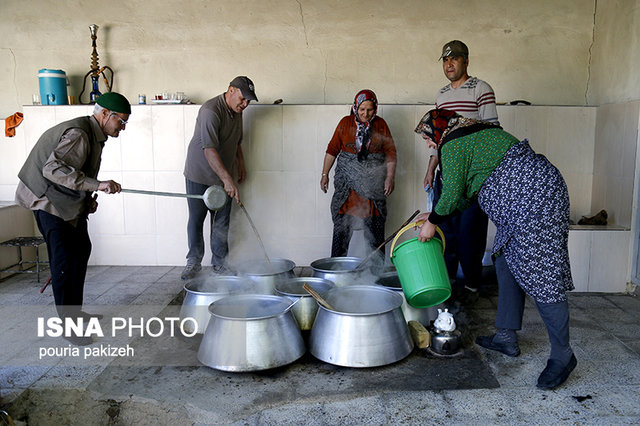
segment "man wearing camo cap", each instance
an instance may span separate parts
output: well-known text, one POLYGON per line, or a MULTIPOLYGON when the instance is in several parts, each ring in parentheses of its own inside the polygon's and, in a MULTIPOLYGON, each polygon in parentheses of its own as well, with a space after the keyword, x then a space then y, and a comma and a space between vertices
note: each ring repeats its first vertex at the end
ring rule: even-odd
MULTIPOLYGON (((452 299, 465 298, 478 290, 482 281, 482 262, 486 246, 488 219, 486 214, 479 207, 478 203, 474 202, 460 215, 445 222, 440 226, 446 238, 445 260, 450 277, 454 282, 452 299), (458 264, 462 270, 463 280, 458 280, 458 264)), ((450 83, 439 90, 436 100, 436 108, 451 110, 467 118, 486 121, 495 124, 499 124, 494 91, 488 83, 475 77, 470 77, 467 71, 469 63, 469 49, 461 40, 452 40, 443 46, 441 56, 443 71, 450 83)), ((441 187, 441 171, 435 172, 439 163, 437 152, 433 151, 430 156, 428 168, 424 180, 424 186, 434 188, 435 202, 439 198, 441 187)))

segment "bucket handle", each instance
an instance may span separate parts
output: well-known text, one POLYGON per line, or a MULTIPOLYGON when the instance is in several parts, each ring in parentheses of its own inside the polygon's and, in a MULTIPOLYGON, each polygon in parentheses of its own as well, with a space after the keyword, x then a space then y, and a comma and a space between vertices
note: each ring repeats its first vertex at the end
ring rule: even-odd
MULTIPOLYGON (((390 257, 392 257, 394 248, 398 238, 406 231, 410 229, 415 227, 420 226, 425 222, 423 221, 417 221, 409 224, 402 228, 396 235, 392 243, 390 251, 390 257)), ((438 234, 443 244, 443 254, 445 249, 446 244, 444 235, 439 227, 436 226, 435 230, 438 234)))

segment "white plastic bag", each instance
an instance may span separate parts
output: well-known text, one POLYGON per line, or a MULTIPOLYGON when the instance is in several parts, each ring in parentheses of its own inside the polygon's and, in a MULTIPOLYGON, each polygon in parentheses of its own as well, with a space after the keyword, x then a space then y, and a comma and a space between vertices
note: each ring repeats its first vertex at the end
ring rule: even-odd
POLYGON ((427 185, 424 189, 426 192, 427 197, 426 204, 426 212, 429 213, 431 212, 433 208, 433 204, 434 194, 433 188, 427 185))

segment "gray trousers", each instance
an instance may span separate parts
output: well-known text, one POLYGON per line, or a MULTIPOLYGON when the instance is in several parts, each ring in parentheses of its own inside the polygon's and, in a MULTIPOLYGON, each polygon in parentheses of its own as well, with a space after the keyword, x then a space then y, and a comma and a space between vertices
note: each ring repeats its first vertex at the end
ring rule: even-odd
MULTIPOLYGON (((215 267, 224 265, 229 250, 228 245, 228 233, 230 220, 231 206, 231 201, 227 199, 227 202, 223 208, 217 211, 209 210, 201 199, 187 198, 189 214, 187 227, 189 251, 186 257, 191 262, 201 263, 205 252, 205 247, 203 233, 203 227, 207 214, 209 214, 210 220, 210 243, 212 254, 211 264, 215 267)), ((186 179, 186 189, 188 194, 193 194, 202 195, 209 186, 203 185, 186 179)))
MULTIPOLYGON (((498 306, 495 324, 497 328, 504 328, 514 330, 521 330, 525 299, 525 293, 517 283, 506 262, 504 256, 499 256, 494 261, 499 287, 498 306)), ((550 358, 559 360, 567 363, 573 351, 570 346, 569 329, 569 315, 568 300, 563 302, 547 304, 536 302, 537 309, 547 329, 551 350, 550 358)))

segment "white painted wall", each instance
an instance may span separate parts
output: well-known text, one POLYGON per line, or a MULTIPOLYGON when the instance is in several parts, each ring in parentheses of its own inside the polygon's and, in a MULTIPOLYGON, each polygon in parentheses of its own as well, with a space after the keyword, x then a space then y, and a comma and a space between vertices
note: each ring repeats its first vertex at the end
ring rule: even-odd
MULTIPOLYGON (((322 161, 327 144, 340 118, 348 113, 349 105, 251 105, 244 113, 245 136, 243 146, 248 172, 248 181, 240 186, 241 198, 261 233, 266 245, 275 256, 290 258, 301 265, 329 254, 332 225, 329 212, 331 193, 325 194, 319 188, 322 161)), ((110 139, 106 142, 99 178, 117 180, 126 188, 184 193, 183 169, 186 149, 193 132, 199 105, 134 106, 127 128, 118 139, 110 139)), ((91 216, 90 227, 94 240, 93 264, 181 264, 186 253, 186 203, 184 199, 131 194, 111 195, 100 194, 99 214, 91 216)), ((590 210, 595 121, 596 107, 541 107, 501 106, 498 110, 503 127, 520 138, 529 138, 534 149, 547 155, 562 171, 569 187, 572 204, 572 218, 576 220, 590 210)), ((412 131, 419 119, 431 105, 380 105, 379 113, 389 124, 398 152, 396 189, 389 199, 388 230, 395 229, 417 209, 424 210, 425 196, 422 187, 427 158, 426 143, 412 131)), ((19 127, 16 138, 0 138, 0 155, 8 160, 0 175, 0 198, 11 200, 18 182, 17 173, 40 134, 54 124, 81 115, 91 114, 90 106, 27 107, 24 125, 19 127)), ((246 220, 239 211, 234 213, 234 230, 232 240, 232 254, 243 255, 259 248, 246 220)))
POLYGON ((595 214, 603 208, 608 212, 610 223, 614 223, 625 227, 630 228, 633 221, 632 214, 633 198, 635 183, 639 117, 640 117, 640 101, 605 105, 598 108, 596 124, 591 213, 595 214))
MULTIPOLYGON (((319 190, 319 178, 326 145, 338 121, 348 110, 348 105, 301 105, 293 106, 253 105, 245 111, 245 132, 244 149, 249 178, 240 187, 241 197, 256 224, 270 256, 290 259, 299 265, 308 265, 314 260, 329 256, 332 227, 329 210, 331 191, 326 195, 319 190)), ((146 265, 182 265, 187 250, 186 235, 187 210, 185 199, 129 194, 110 195, 100 194, 98 212, 91 216, 89 226, 93 244, 91 264, 146 265)), ((134 106, 129 125, 119 138, 106 141, 100 178, 118 180, 126 188, 176 192, 184 192, 183 167, 186 147, 193 132, 198 105, 179 106, 134 106)), ((588 212, 593 203, 591 190, 594 162, 593 157, 598 107, 579 107, 501 106, 498 110, 503 127, 520 138, 528 137, 535 150, 548 156, 564 175, 571 197, 571 217, 575 221, 588 212)), ((397 146, 399 160, 396 179, 396 189, 389 199, 388 233, 397 228, 415 209, 424 209, 425 197, 422 186, 427 154, 424 142, 412 132, 415 124, 430 105, 381 105, 380 113, 389 124, 397 146)), ((627 255, 631 231, 608 229, 604 231, 571 230, 570 253, 575 283, 579 291, 624 291, 627 278, 627 255)), ((0 195, 12 199, 17 183, 17 173, 38 135, 53 124, 92 111, 88 106, 62 106, 58 107, 25 107, 25 126, 20 127, 15 138, 0 138, 0 158, 5 159, 0 177, 0 195)), ((233 210, 230 238, 230 262, 239 263, 248 258, 261 259, 262 253, 245 217, 238 208, 233 210)), ((14 232, 16 228, 4 222, 3 231, 14 232)), ((619 200, 631 204, 619 194, 619 200)))

